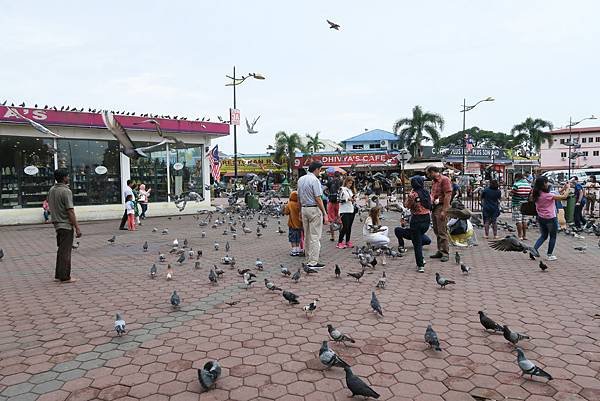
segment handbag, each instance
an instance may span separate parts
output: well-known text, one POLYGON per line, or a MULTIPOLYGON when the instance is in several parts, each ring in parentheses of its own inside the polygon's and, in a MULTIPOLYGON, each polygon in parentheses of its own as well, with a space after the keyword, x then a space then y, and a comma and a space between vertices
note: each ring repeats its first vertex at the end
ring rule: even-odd
POLYGON ((522 215, 533 216, 537 216, 537 212, 535 202, 528 200, 520 205, 520 211, 522 215))

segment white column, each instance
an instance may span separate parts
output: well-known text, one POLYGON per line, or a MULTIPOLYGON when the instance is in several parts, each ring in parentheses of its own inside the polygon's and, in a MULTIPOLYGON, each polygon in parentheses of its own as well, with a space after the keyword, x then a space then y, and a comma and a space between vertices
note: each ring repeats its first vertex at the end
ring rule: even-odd
POLYGON ((171 202, 170 193, 171 195, 170 188, 170 154, 169 143, 166 143, 166 164, 167 184, 167 194, 168 202, 171 202))
POLYGON ((58 168, 58 146, 57 139, 55 138, 53 138, 53 146, 56 151, 54 154, 53 161, 54 159, 54 169, 57 170, 58 168))
POLYGON ((210 138, 206 135, 204 143, 202 146, 203 147, 202 170, 202 186, 203 194, 205 199, 210 206, 211 198, 211 190, 205 190, 205 186, 210 183, 210 176, 211 174, 210 169, 210 165, 208 161, 207 155, 211 148, 211 142, 210 138), (205 150, 208 149, 208 151, 205 150))
POLYGON ((120 158, 120 169, 121 189, 121 193, 122 203, 125 204, 124 193, 125 189, 127 185, 127 182, 130 178, 130 161, 129 157, 125 155, 121 152, 119 152, 120 158))

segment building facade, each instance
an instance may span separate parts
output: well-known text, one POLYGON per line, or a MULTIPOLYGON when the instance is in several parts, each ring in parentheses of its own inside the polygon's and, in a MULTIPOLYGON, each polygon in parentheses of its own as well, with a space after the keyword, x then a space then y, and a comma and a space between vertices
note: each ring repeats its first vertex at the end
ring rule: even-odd
POLYGON ((396 135, 387 131, 379 129, 373 129, 375 130, 370 130, 342 141, 344 148, 347 152, 358 151, 381 151, 398 149, 398 139, 396 135))
MULTIPOLYGON (((204 189, 204 184, 209 182, 210 171, 206 154, 212 138, 229 134, 229 124, 157 118, 163 132, 181 141, 184 145, 169 143, 135 160, 129 158, 120 151, 120 144, 105 127, 100 114, 0 106, 0 210, 0 225, 11 224, 38 223, 42 221, 42 204, 50 187, 54 184, 53 173, 56 168, 66 168, 70 171, 71 187, 78 217, 81 221, 119 217, 123 209, 122 192, 129 178, 152 189, 149 215, 163 215, 177 212, 172 200, 177 196, 191 190, 204 195, 205 200, 187 211, 193 211, 210 206, 210 193, 204 189), (39 132, 17 114, 39 122, 61 137, 57 138, 39 132)), ((142 122, 148 118, 118 115, 114 116, 124 128, 136 147, 151 145, 161 140, 154 125, 142 122)))
POLYGON ((579 128, 573 127, 570 132, 568 128, 550 131, 552 142, 551 146, 546 142, 543 143, 540 151, 541 165, 542 170, 568 170, 570 159, 571 169, 592 168, 600 168, 600 127, 579 128), (571 158, 569 159, 569 142, 572 145, 570 150, 571 158))

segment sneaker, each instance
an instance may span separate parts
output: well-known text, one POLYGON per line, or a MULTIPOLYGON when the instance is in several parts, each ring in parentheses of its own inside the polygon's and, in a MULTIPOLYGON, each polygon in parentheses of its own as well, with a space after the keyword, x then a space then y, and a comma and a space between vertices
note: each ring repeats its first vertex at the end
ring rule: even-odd
POLYGON ((417 268, 417 272, 422 273, 426 272, 425 271, 424 266, 418 266, 417 268))
POLYGON ((442 262, 448 262, 449 260, 449 256, 445 254, 440 258, 441 263, 442 262))
POLYGON ((399 251, 402 255, 403 254, 407 252, 407 249, 403 247, 398 247, 398 253, 399 251))
POLYGON ((345 246, 348 248, 353 248, 353 243, 350 241, 349 241, 345 243, 345 246))
POLYGON ((341 249, 345 249, 347 247, 344 243, 340 242, 336 245, 336 248, 341 249))
POLYGON ((430 255, 430 258, 437 259, 441 259, 444 255, 439 251, 435 253, 436 254, 430 255))
POLYGON ((290 256, 294 256, 292 257, 298 256, 298 252, 292 251, 289 252, 290 256))
POLYGON ((557 260, 557 256, 553 255, 548 255, 546 259, 549 261, 553 261, 557 260))

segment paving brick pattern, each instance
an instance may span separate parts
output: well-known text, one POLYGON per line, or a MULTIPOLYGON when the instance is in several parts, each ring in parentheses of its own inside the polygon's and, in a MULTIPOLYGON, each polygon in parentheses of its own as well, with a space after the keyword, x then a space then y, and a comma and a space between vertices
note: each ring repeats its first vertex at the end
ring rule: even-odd
MULTIPOLYGON (((338 250, 324 236, 322 254, 328 268, 310 278, 303 275, 298 285, 279 275, 279 263, 298 268, 300 261, 287 255, 287 235, 276 235, 276 222, 272 217, 263 237, 239 234, 237 240, 222 235, 223 229, 200 228, 191 216, 148 219, 138 232, 115 231, 117 221, 84 223, 80 249, 73 254, 73 275, 81 281, 67 285, 52 282, 55 253, 54 230, 48 226, 0 227, 0 245, 7 253, 0 265, 0 301, 0 400, 342 400, 349 399, 343 372, 339 368, 325 370, 316 357, 322 340, 327 339, 326 323, 330 323, 357 339, 353 346, 331 345, 385 400, 474 400, 473 396, 502 400, 600 400, 600 320, 593 317, 600 312, 600 253, 595 236, 582 241, 560 235, 556 260, 544 274, 525 255, 495 252, 484 245, 459 251, 474 271, 463 277, 455 264, 428 260, 425 274, 416 273, 412 254, 390 261, 358 282, 348 277, 335 280, 332 265, 338 262, 343 272, 358 271, 359 265, 348 250, 338 250), (482 331, 476 311, 484 310, 493 318, 533 337, 521 344, 528 356, 556 377, 550 382, 521 378, 513 347, 500 336, 482 331), (191 248, 205 251, 198 271, 190 260, 180 266, 170 257, 175 270, 174 281, 165 281, 165 264, 159 264, 159 277, 152 281, 147 274, 159 251, 167 252, 174 238, 188 238, 191 248), (240 268, 252 267, 259 256, 266 265, 255 288, 245 290, 237 273, 225 266, 225 276, 216 287, 208 283, 208 268, 219 263, 227 239, 240 268), (319 306, 314 316, 307 318, 298 306, 288 306, 279 293, 269 293, 259 281, 266 276, 300 296, 302 305, 319 297, 319 306), (215 390, 203 394, 197 382, 196 369, 209 359, 219 359, 224 370, 215 390), (376 291, 385 313, 382 319, 369 312, 370 293, 382 269, 389 275, 386 289, 376 291), (439 332, 443 352, 432 352, 423 341, 423 333, 429 322, 439 332), (117 338, 113 332, 114 312, 121 312, 127 321, 127 335, 117 338), (442 290, 435 285, 433 274, 438 271, 458 284, 442 290), (181 308, 174 311, 168 299, 175 288, 183 300, 181 308), (586 241, 588 252, 580 255, 571 248, 586 241), (151 227, 170 228, 169 236, 151 232, 151 227), (117 243, 111 246, 105 241, 117 232, 117 243), (149 253, 141 250, 144 239, 150 243, 149 253), (221 251, 213 251, 213 241, 221 243, 221 251), (224 302, 240 301, 231 307, 224 302)), ((360 224, 357 218, 354 241, 359 244, 360 224)), ((398 216, 390 212, 385 223, 392 225, 398 216)))

